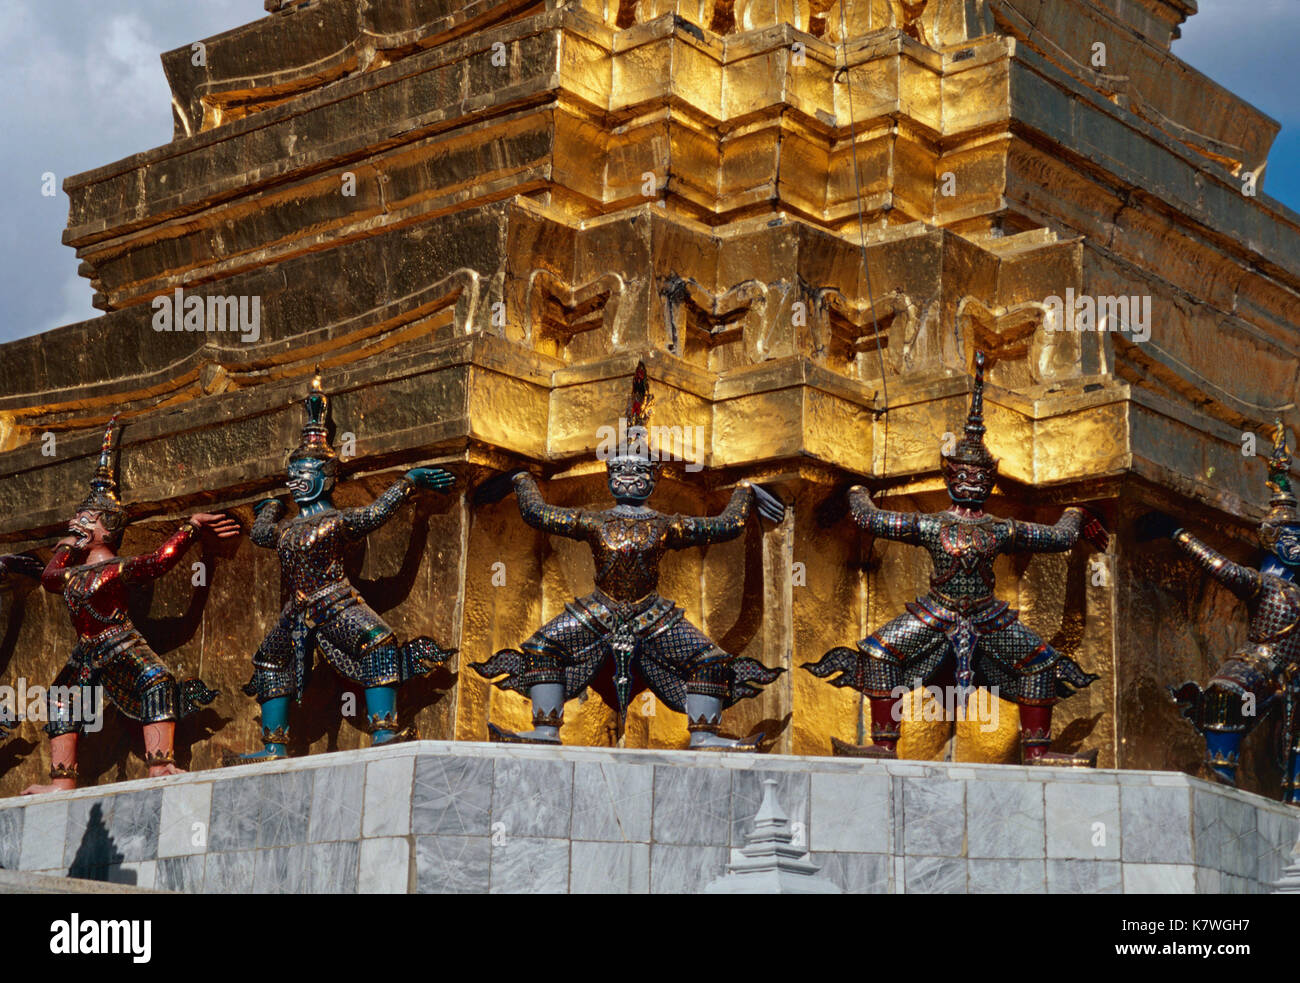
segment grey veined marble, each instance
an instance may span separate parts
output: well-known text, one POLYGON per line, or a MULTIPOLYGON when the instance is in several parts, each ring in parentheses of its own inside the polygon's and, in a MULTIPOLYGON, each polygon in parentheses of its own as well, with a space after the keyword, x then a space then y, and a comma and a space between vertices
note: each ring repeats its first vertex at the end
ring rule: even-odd
POLYGON ((1300 810, 1175 773, 1066 770, 835 758, 436 742, 416 742, 0 802, 0 868, 191 893, 544 893, 629 894, 836 892, 851 893, 1147 893, 1300 891, 1300 810))

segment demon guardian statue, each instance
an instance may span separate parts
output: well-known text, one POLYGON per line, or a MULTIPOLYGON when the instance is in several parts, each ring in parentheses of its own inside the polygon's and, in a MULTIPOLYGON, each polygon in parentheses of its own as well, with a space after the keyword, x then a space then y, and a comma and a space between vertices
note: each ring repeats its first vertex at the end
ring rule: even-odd
POLYGON ((1170 689, 1177 705, 1205 740, 1207 764, 1218 781, 1235 787, 1242 740, 1268 711, 1281 711, 1280 741, 1277 751, 1283 774, 1283 800, 1300 805, 1300 603, 1300 587, 1292 581, 1300 565, 1300 516, 1289 478, 1291 461, 1282 424, 1278 420, 1269 467, 1270 509, 1260 526, 1259 538, 1269 552, 1259 571, 1232 562, 1184 530, 1176 527, 1173 519, 1158 513, 1144 519, 1143 539, 1167 533, 1205 571, 1244 602, 1248 615, 1247 645, 1223 663, 1204 689, 1192 681, 1170 689))
POLYGON ((346 548, 387 522, 418 487, 442 490, 454 483, 454 475, 439 468, 413 468, 367 507, 337 509, 331 501, 339 463, 327 432, 328 401, 316 376, 304 403, 308 417, 298 447, 290 456, 286 483, 299 509, 297 516, 281 522, 282 504, 272 498, 259 503, 251 538, 256 546, 277 550, 289 598, 278 621, 253 657, 254 673, 244 690, 261 704, 263 750, 226 759, 229 765, 287 757, 290 701, 301 700, 316 649, 339 674, 364 688, 368 724, 374 745, 415 738, 414 728, 399 728, 396 705, 399 684, 411 678, 429 673, 455 653, 422 636, 401 644, 392 629, 368 606, 348 580, 343 565, 346 548))
POLYGON ((175 721, 217 696, 196 678, 178 682, 133 624, 126 609, 130 587, 161 577, 174 566, 202 531, 218 539, 238 536, 239 524, 226 516, 196 513, 152 553, 126 558, 117 556, 128 516, 119 496, 114 462, 116 415, 105 432, 99 463, 90 484, 90 493, 69 524, 69 535, 59 542, 41 578, 45 589, 64 597, 78 640, 68 661, 51 688, 49 720, 46 729, 51 738, 51 784, 28 787, 25 794, 76 788, 76 749, 90 695, 99 686, 118 711, 143 724, 145 759, 150 777, 181 773, 174 760, 175 721))
POLYGON ((848 492, 853 520, 871 535, 926 548, 933 563, 929 592, 906 606, 906 611, 857 644, 857 650, 839 646, 804 668, 831 683, 856 689, 870 699, 872 745, 857 747, 832 739, 836 754, 896 758, 900 730, 900 692, 950 669, 954 674, 961 705, 977 685, 988 685, 1000 698, 1019 704, 1022 754, 1025 763, 1068 765, 1090 764, 1094 758, 1049 752, 1052 708, 1057 701, 1098 679, 1058 652, 1019 621, 1017 612, 995 597, 994 561, 1000 553, 1061 552, 1071 549, 1081 535, 1098 550, 1105 550, 1109 539, 1099 519, 1079 508, 1069 508, 1054 527, 995 517, 982 511, 996 479, 997 462, 985 446, 982 407, 985 356, 977 351, 972 400, 963 436, 951 454, 942 455, 942 470, 953 508, 939 513, 900 513, 876 509, 867 491, 858 485, 848 492))
MULTIPOLYGON (((668 707, 687 714, 691 749, 754 748, 762 734, 741 741, 720 735, 722 709, 758 693, 782 671, 723 651, 684 618, 683 610, 657 593, 660 563, 665 552, 725 541, 740 536, 755 502, 762 516, 779 523, 785 506, 771 494, 746 482, 737 487, 722 515, 710 518, 662 514, 645 505, 654 490, 659 462, 652 461, 647 428, 649 397, 645 366, 638 363, 627 408, 625 438, 618 453, 606 459, 608 487, 617 504, 600 512, 547 505, 530 474, 520 471, 492 481, 512 480, 524 521, 545 532, 588 543, 596 565, 595 591, 572 602, 517 649, 505 649, 472 668, 502 688, 526 694, 532 702, 534 730, 516 735, 489 724, 494 741, 559 744, 564 702, 578 695, 605 667, 611 668, 620 727, 633 694, 647 687, 668 707)), ((489 484, 479 498, 486 502, 507 492, 489 484)))

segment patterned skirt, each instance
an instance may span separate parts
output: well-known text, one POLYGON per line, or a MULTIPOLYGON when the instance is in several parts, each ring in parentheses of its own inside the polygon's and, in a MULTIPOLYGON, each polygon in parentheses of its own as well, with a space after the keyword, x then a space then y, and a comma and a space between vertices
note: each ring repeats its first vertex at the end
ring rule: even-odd
POLYGON ((943 666, 953 664, 958 687, 986 686, 1002 699, 1025 705, 1050 705, 1101 678, 1081 669, 1075 661, 1061 654, 1019 621, 1017 612, 995 598, 965 614, 952 609, 930 594, 906 605, 906 611, 857 644, 857 650, 841 647, 830 650, 820 661, 803 666, 821 679, 840 673, 830 684, 850 687, 872 698, 886 698, 929 681, 943 666))
POLYGON ((125 716, 145 724, 176 720, 211 702, 217 694, 197 679, 187 679, 178 685, 173 675, 132 624, 124 623, 87 640, 79 641, 67 663, 56 679, 49 695, 49 720, 45 728, 50 737, 81 731, 93 689, 101 686, 109 701, 125 716))
POLYGON ((1285 696, 1290 704, 1288 666, 1284 660, 1277 657, 1270 646, 1263 644, 1251 644, 1223 662, 1204 690, 1192 681, 1170 690, 1182 712, 1199 732, 1248 733, 1285 696))
POLYGON ((498 688, 526 693, 532 686, 547 683, 564 684, 566 700, 577 696, 607 664, 612 669, 615 701, 624 710, 637 690, 647 686, 666 706, 684 713, 687 693, 718 697, 725 707, 759 694, 762 687, 775 680, 784 669, 769 669, 754 659, 734 656, 717 647, 703 632, 685 619, 684 612, 669 600, 654 594, 631 604, 622 604, 598 590, 574 601, 517 649, 502 649, 485 662, 471 665, 483 678, 505 677, 496 681, 498 688))
POLYGON ((308 598, 293 598, 282 612, 280 620, 263 641, 253 660, 254 674, 243 690, 261 702, 277 697, 292 696, 301 701, 316 648, 339 674, 365 688, 394 685, 430 672, 453 655, 456 649, 443 649, 431 639, 422 636, 400 645, 393 630, 367 605, 349 584, 336 584, 308 598))

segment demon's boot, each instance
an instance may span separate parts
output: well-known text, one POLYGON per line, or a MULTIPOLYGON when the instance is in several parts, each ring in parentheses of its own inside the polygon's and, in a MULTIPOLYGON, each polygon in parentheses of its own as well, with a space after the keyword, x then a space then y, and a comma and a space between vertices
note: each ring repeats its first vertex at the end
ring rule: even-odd
POLYGON ((227 758, 227 764, 242 764, 283 759, 287 757, 288 721, 291 698, 287 696, 271 698, 261 705, 261 714, 263 750, 227 758))
POLYGON ((871 745, 854 745, 832 737, 832 751, 835 756, 864 757, 890 760, 897 759, 897 744, 900 736, 899 711, 900 699, 892 698, 871 698, 869 702, 871 715, 871 745))
POLYGON ((560 744, 559 730, 562 723, 565 686, 561 683, 543 683, 529 687, 528 694, 532 704, 534 728, 530 731, 519 733, 510 732, 489 723, 490 736, 494 742, 517 743, 560 744))
POLYGON ((368 721, 371 732, 373 746, 416 739, 417 735, 414 727, 399 728, 396 709, 397 686, 378 686, 366 689, 365 693, 368 721))

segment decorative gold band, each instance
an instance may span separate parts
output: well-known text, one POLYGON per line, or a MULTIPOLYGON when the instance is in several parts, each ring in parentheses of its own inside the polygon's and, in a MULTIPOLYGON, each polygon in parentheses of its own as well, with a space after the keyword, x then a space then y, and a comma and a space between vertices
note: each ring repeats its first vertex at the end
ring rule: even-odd
POLYGON ((563 717, 563 708, 547 712, 540 712, 535 710, 533 714, 532 721, 534 726, 553 726, 558 728, 562 725, 563 717))
POLYGON ((51 769, 49 773, 50 780, 67 779, 77 780, 78 776, 76 764, 68 765, 55 764, 51 769))
POLYGON ((715 733, 720 729, 721 723, 721 717, 711 719, 703 715, 697 719, 693 719, 688 716, 688 731, 692 733, 697 732, 706 732, 715 733))
POLYGON ((1021 731, 1021 744, 1031 746, 1050 745, 1051 741, 1050 734, 1050 730, 1039 728, 1037 729, 1026 729, 1021 731))
POLYGON ((288 743, 289 732, 287 726, 283 726, 270 730, 262 728, 262 739, 264 744, 273 744, 284 745, 288 743))
POLYGON ((175 763, 174 753, 170 750, 157 750, 159 751, 146 752, 144 760, 147 766, 151 767, 175 763))

